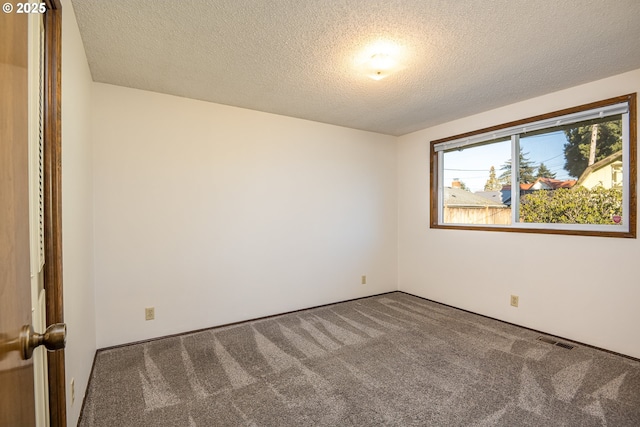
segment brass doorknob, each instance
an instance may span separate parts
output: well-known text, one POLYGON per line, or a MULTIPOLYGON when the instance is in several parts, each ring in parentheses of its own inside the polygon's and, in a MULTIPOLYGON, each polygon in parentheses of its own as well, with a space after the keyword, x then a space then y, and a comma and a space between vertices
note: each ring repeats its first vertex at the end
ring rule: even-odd
POLYGON ((41 345, 43 345, 50 351, 58 350, 64 348, 66 344, 66 324, 62 323, 57 323, 49 326, 43 334, 36 333, 31 325, 25 325, 22 329, 19 338, 19 344, 21 356, 23 360, 31 359, 34 349, 41 345))

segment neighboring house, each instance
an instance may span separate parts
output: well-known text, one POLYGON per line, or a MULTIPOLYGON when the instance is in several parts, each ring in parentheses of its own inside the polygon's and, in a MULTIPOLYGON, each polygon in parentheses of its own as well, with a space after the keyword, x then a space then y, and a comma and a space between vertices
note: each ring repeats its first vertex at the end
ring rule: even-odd
MULTIPOLYGON (((542 190, 556 190, 562 188, 571 188, 576 185, 577 181, 575 180, 561 180, 549 178, 539 178, 533 183, 528 183, 520 184, 520 195, 530 194, 535 191, 542 190)), ((502 196, 502 200, 505 205, 511 206, 511 185, 504 185, 500 192, 502 196)))
POLYGON ((589 189, 596 187, 601 187, 606 189, 615 188, 622 188, 623 171, 622 156, 622 151, 619 151, 587 167, 579 178, 577 184, 589 189))
POLYGON ((549 178, 539 178, 532 184, 522 184, 524 185, 528 185, 527 193, 529 193, 538 190, 555 190, 561 188, 571 188, 576 184, 577 180, 561 180, 549 178))

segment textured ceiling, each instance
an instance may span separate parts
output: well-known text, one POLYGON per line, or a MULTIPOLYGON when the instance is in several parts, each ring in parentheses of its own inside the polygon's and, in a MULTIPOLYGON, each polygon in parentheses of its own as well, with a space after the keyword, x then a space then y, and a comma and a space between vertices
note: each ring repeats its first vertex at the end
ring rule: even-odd
POLYGON ((153 91, 394 135, 400 135, 479 112, 634 69, 640 68, 640 0, 218 0, 72 0, 94 81, 153 91), (381 81, 371 80, 356 63, 370 44, 382 40, 396 43, 402 68, 381 81))

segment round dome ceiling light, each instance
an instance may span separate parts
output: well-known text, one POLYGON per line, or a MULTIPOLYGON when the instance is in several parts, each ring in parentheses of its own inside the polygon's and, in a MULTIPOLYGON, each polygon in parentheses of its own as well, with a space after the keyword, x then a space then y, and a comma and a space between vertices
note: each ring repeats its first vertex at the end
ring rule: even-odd
POLYGON ((368 63, 370 68, 370 72, 369 77, 375 80, 380 80, 386 77, 393 71, 397 64, 397 62, 391 55, 383 53, 379 53, 372 55, 368 63))
POLYGON ((365 46, 353 59, 353 66, 357 69, 364 75, 374 80, 381 80, 402 69, 407 60, 408 52, 407 48, 398 42, 386 39, 376 39, 365 46))

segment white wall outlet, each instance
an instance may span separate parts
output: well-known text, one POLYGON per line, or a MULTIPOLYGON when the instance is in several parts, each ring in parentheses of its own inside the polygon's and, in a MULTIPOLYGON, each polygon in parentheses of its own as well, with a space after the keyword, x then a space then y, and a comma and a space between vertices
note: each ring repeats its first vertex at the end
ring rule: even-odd
POLYGON ((361 278, 361 284, 365 285, 367 282, 367 277, 366 275, 362 275, 361 278))
POLYGON ((154 320, 155 316, 155 308, 153 307, 148 307, 146 308, 145 309, 145 320, 154 320))
POLYGON ((514 307, 518 307, 519 303, 519 297, 516 295, 511 295, 510 300, 510 305, 514 307))
POLYGON ((71 401, 72 405, 74 404, 75 400, 75 378, 72 378, 70 381, 70 387, 71 401))

